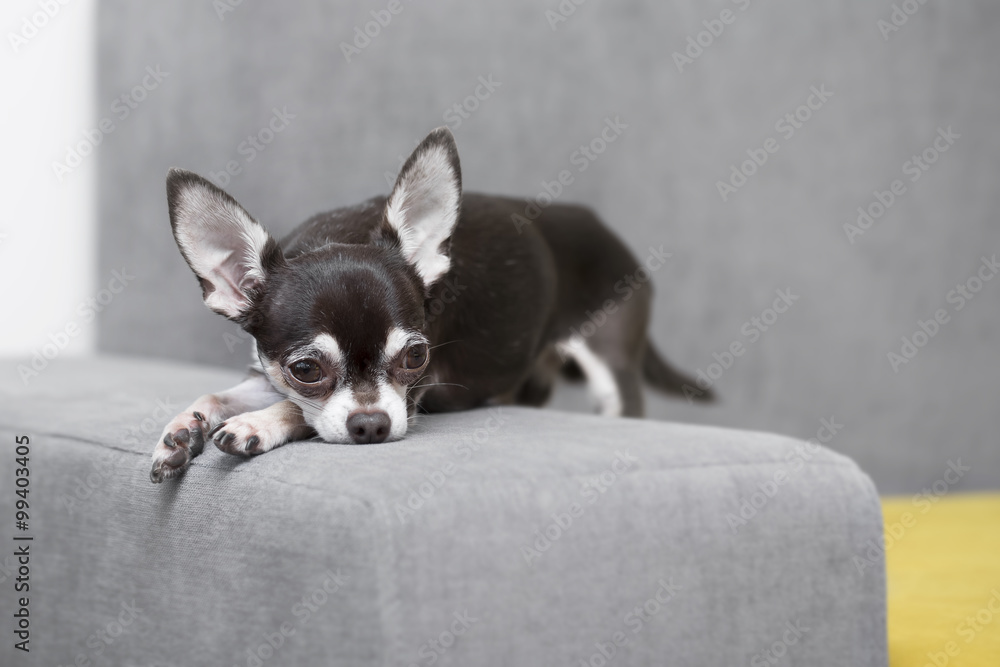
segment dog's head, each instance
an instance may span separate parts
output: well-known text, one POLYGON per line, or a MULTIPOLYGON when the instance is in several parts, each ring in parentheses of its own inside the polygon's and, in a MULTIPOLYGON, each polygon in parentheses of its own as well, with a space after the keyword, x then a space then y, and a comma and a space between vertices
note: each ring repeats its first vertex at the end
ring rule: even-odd
MULTIPOLYGON (((200 282, 206 306, 238 323, 255 338, 259 359, 275 387, 302 407, 306 420, 325 441, 368 443, 401 438, 407 430, 407 393, 426 373, 431 356, 424 330, 426 297, 431 286, 443 278, 451 267, 450 238, 460 213, 461 179, 457 151, 451 133, 445 127, 432 132, 407 160, 382 210, 358 208, 344 214, 376 219, 357 243, 329 242, 315 233, 315 248, 286 257, 276 240, 228 194, 194 173, 173 169, 167 176, 167 193, 173 234, 182 254, 200 282)), ((344 224, 358 223, 340 218, 344 224)))

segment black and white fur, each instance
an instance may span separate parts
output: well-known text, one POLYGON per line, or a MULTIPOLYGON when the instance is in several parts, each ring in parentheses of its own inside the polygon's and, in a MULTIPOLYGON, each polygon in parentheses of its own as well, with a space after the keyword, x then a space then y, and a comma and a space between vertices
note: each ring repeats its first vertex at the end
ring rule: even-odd
POLYGON ((232 389, 203 396, 168 424, 153 453, 152 482, 178 476, 209 439, 225 452, 246 456, 264 453, 289 441, 313 437, 336 443, 380 442, 402 438, 412 414, 467 409, 490 404, 544 405, 559 371, 585 375, 604 415, 642 416, 641 379, 672 394, 697 385, 664 363, 646 337, 652 289, 635 290, 626 299, 613 287, 639 266, 630 251, 586 208, 554 203, 532 222, 519 230, 511 215, 524 212, 525 200, 462 193, 459 159, 452 134, 443 128, 431 132, 405 163, 390 195, 312 217, 279 243, 228 194, 191 172, 172 168, 167 177, 169 211, 175 241, 201 286, 206 306, 241 325, 255 340, 255 362, 247 379, 232 389), (617 307, 587 340, 572 332, 611 299, 617 307))

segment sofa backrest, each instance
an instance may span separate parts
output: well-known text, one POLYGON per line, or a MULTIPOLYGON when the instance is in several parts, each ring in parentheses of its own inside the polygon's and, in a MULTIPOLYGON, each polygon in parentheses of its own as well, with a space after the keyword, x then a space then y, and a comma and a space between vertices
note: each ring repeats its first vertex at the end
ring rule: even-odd
POLYGON ((662 246, 673 258, 653 276, 657 295, 652 331, 658 345, 678 366, 714 377, 723 403, 708 409, 651 397, 651 415, 814 436, 830 418, 842 425, 829 444, 859 460, 885 491, 916 489, 939 478, 958 454, 976 467, 963 484, 1000 486, 995 389, 1000 363, 1000 280, 988 283, 960 309, 952 290, 977 276, 983 261, 999 251, 997 165, 1000 70, 996 66, 1000 6, 989 3, 903 3, 911 15, 887 2, 590 2, 510 0, 501 3, 313 0, 273 3, 227 0, 144 3, 105 0, 99 4, 99 115, 114 124, 99 148, 100 278, 124 267, 136 278, 100 316, 100 350, 237 366, 246 364, 249 345, 232 324, 209 312, 169 233, 164 188, 166 168, 178 165, 213 177, 277 234, 313 213, 385 192, 401 161, 428 129, 448 123, 458 139, 467 190, 535 197, 567 169, 573 178, 559 199, 591 204, 642 258, 662 246), (597 141, 609 120, 623 124, 613 143, 597 141), (795 302, 781 315, 769 309, 789 291, 795 302), (923 335, 940 309, 949 320, 923 335))

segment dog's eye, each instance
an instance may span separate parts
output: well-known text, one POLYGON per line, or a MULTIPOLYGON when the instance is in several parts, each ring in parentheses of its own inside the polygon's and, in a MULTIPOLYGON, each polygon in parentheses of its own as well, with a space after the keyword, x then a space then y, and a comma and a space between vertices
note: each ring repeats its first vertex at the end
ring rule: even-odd
POLYGON ((428 345, 422 343, 409 347, 403 360, 403 366, 408 370, 415 370, 423 367, 427 360, 428 345))
POLYGON ((289 368, 291 374, 295 379, 304 384, 313 384, 322 380, 322 370, 318 363, 310 359, 305 359, 293 363, 289 368))

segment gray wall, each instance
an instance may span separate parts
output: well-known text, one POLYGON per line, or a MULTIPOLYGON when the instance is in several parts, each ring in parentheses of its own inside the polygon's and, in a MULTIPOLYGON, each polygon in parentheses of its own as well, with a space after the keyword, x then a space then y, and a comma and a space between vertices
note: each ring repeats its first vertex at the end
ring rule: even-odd
MULTIPOLYGON (((248 344, 225 336, 236 329, 201 306, 197 286, 170 239, 162 179, 169 165, 216 173, 233 159, 243 169, 226 188, 273 231, 282 233, 312 213, 387 191, 386 179, 426 131, 445 122, 446 109, 475 92, 479 77, 491 77, 502 85, 456 128, 467 190, 533 196, 564 168, 576 177, 561 198, 593 205, 641 257, 660 244, 674 256, 654 277, 657 295, 653 336, 670 358, 687 369, 708 369, 714 354, 741 340, 746 350, 717 381, 722 403, 706 408, 651 397, 650 416, 814 436, 826 417, 844 425, 829 445, 857 459, 885 492, 914 492, 942 477, 951 459, 973 468, 953 489, 1000 487, 997 398, 1000 279, 990 282, 959 311, 948 292, 975 275, 981 257, 1000 253, 998 162, 1000 143, 1000 5, 990 2, 927 3, 885 40, 876 22, 890 19, 892 3, 855 0, 835 3, 745 2, 586 2, 553 31, 545 16, 558 2, 409 2, 349 64, 339 46, 388 1, 243 2, 222 18, 209 2, 140 3, 111 0, 101 3, 98 114, 116 119, 100 153, 101 277, 124 265, 137 278, 102 314, 102 350, 240 366, 247 360, 248 344), (770 137, 780 149, 724 203, 715 184, 770 137), (894 371, 886 357, 940 308, 951 318, 909 363, 894 371), (897 178, 907 190, 864 234, 849 242, 843 227, 897 178), (725 8, 736 19, 680 73, 672 55, 725 8), (620 117, 629 129, 580 174, 572 152, 598 135, 607 117, 620 117), (801 298, 754 342, 740 330, 786 287, 801 298), (932 144, 939 126, 962 135, 915 183, 903 163, 932 144), (252 162, 239 152, 240 143, 266 126, 275 106, 296 116, 252 162), (122 121, 111 105, 140 82, 150 64, 170 73, 122 121), (791 137, 774 123, 807 101, 812 85, 834 93, 791 137)), ((577 402, 572 390, 559 398, 560 406, 577 402)))

